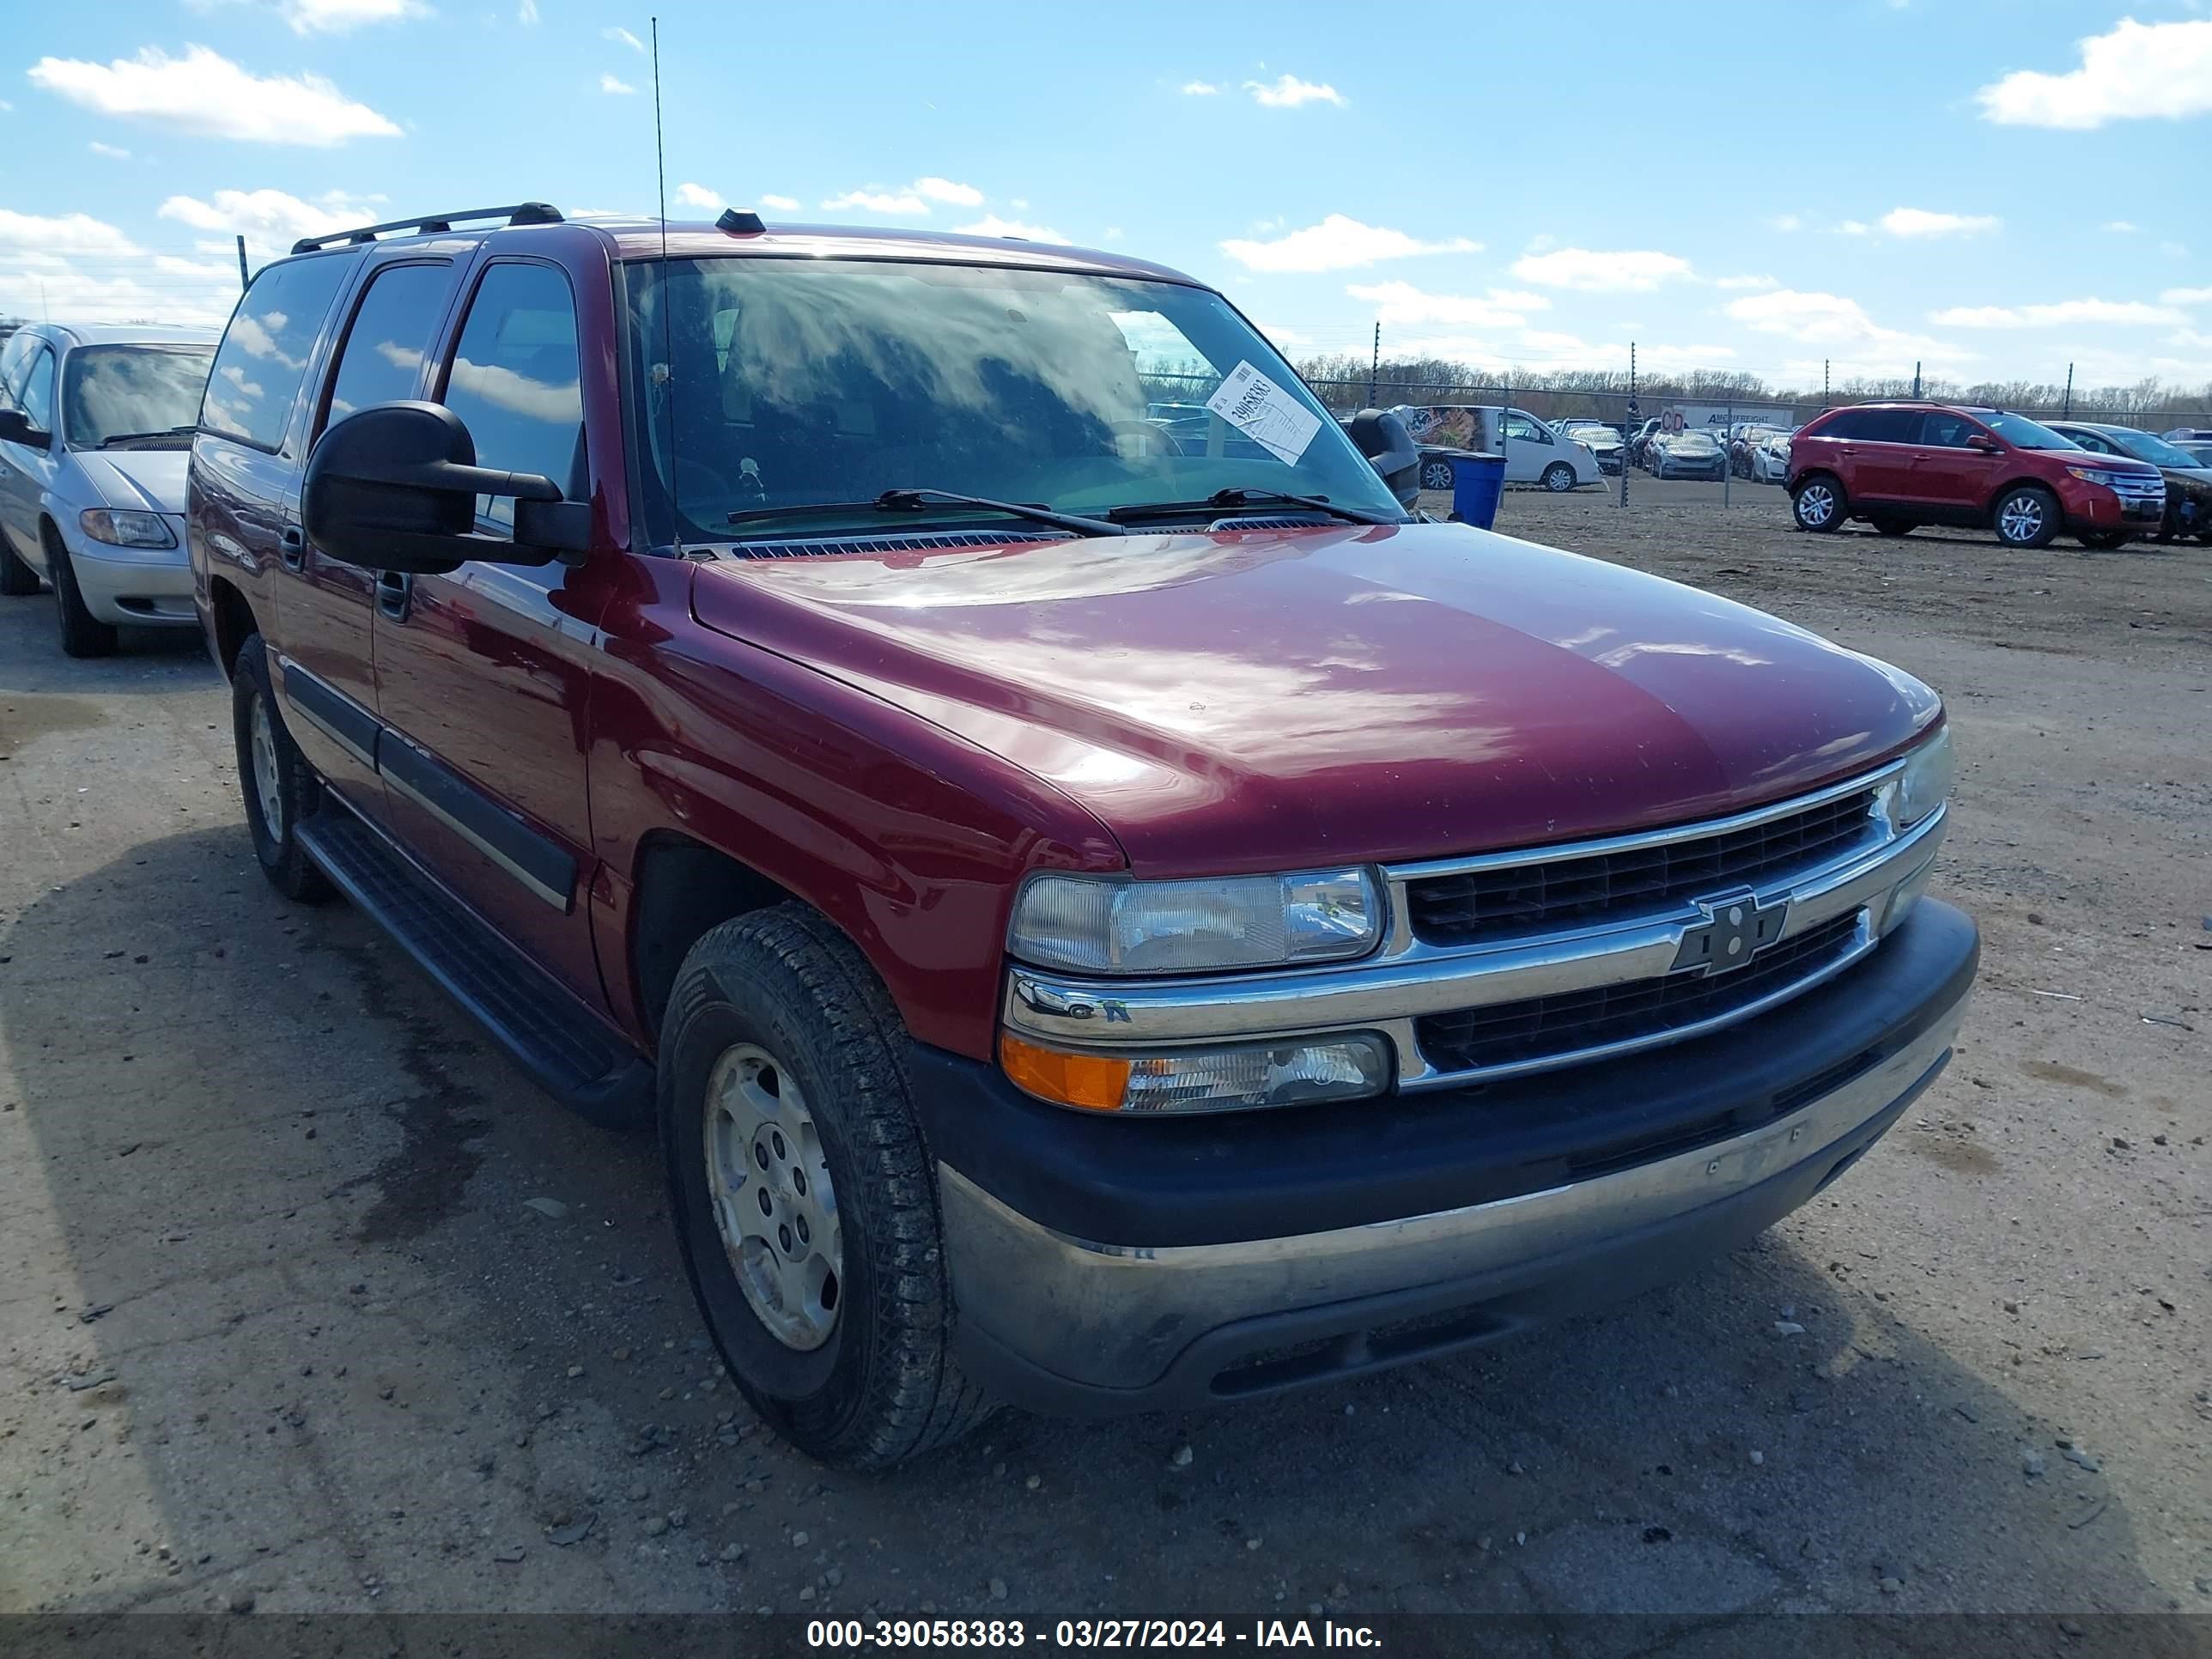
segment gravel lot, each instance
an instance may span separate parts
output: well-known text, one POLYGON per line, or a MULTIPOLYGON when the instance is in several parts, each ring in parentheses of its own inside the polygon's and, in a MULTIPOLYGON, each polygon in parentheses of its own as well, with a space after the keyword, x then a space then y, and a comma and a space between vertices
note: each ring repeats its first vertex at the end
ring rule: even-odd
POLYGON ((712 1364, 667 1233, 651 1144, 594 1132, 553 1109, 357 914, 289 908, 258 878, 240 819, 225 695, 195 638, 137 639, 106 664, 59 657, 47 599, 0 602, 0 1611, 481 1609, 1083 1613, 1803 1609, 2212 1610, 2207 990, 2212 960, 2212 550, 2005 554, 1984 538, 1793 534, 1778 489, 1656 484, 1638 475, 1626 514, 1596 495, 1508 497, 1502 528, 1716 589, 1906 665, 1949 697, 1964 764, 1942 892, 1975 911, 1986 933, 1983 988, 1949 1074, 1844 1182, 1748 1250, 1642 1304, 1471 1358, 1223 1414, 1072 1426, 1001 1416, 976 1440, 890 1480, 827 1475, 763 1435, 712 1364))

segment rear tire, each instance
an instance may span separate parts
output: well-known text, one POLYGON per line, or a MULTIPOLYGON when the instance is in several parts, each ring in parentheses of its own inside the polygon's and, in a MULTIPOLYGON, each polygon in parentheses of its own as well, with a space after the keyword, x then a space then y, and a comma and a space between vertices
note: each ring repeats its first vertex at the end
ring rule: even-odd
POLYGON ((0 532, 0 595, 16 597, 33 595, 40 592, 41 583, 38 572, 16 555, 8 543, 4 532, 0 532))
POLYGON ((2046 546, 2057 537, 2062 526, 2061 510, 2057 498, 2048 490, 2037 485, 2021 485, 2008 489, 1999 499, 1992 511, 1992 526, 2001 544, 2022 550, 2035 550, 2046 546))
POLYGON ((1846 501, 1841 484, 1830 475, 1815 475, 1802 480, 1792 492, 1792 515, 1800 529, 1820 534, 1835 531, 1844 520, 1846 501))
POLYGON ((1420 483, 1422 489, 1449 492, 1455 487, 1453 470, 1449 462, 1437 459, 1426 459, 1420 464, 1420 483))
POLYGON ((2125 544, 2132 539, 2129 532, 2092 532, 2081 533, 2077 538, 2084 548, 2093 550, 2113 550, 2125 544))
POLYGON ((794 902, 738 917, 707 932, 686 957, 671 994, 659 1051, 659 1122, 674 1222, 697 1304, 739 1389, 783 1437, 820 1462, 856 1470, 889 1468, 962 1437, 994 1412, 995 1404, 962 1376, 956 1359, 957 1316, 941 1235, 936 1172, 910 1100, 902 1027, 884 989, 853 944, 815 911, 794 902), (787 1160, 774 1135, 799 1124, 805 1158, 787 1160))
POLYGON ((298 840, 297 826, 320 805, 321 785, 290 738, 273 694, 264 641, 257 632, 242 642, 232 674, 234 727, 241 794, 257 859, 268 879, 284 896, 303 902, 323 902, 335 890, 298 840))
POLYGON ((84 602, 68 551, 57 536, 49 531, 42 537, 55 595, 60 644, 64 654, 77 659, 109 656, 118 648, 118 638, 117 628, 94 617, 84 602))
POLYGON ((1546 489, 1553 493, 1565 493, 1575 488, 1577 480, 1574 468, 1568 463, 1561 461, 1553 463, 1546 468, 1541 475, 1540 482, 1546 489))

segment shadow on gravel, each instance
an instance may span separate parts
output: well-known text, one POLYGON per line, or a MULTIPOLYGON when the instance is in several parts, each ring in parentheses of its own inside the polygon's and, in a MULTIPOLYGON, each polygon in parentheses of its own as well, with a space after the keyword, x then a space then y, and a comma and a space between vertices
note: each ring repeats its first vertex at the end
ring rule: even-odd
MULTIPOLYGON (((167 1558, 64 1598, 67 1606, 199 1611, 254 1588, 267 1610, 709 1610, 1061 1616, 1623 1611, 1667 1614, 1673 1628, 1734 1610, 2160 1610, 2167 1604, 2136 1565, 2138 1521, 1990 1377, 1967 1370, 1863 1289, 1891 1270, 1872 1207, 1858 1212, 1847 1260, 1808 1256, 1796 1223, 1688 1282, 1620 1310, 1447 1363, 1213 1415, 1067 1425, 1002 1415, 970 1442, 886 1479, 826 1473, 781 1449, 714 1373, 667 1233, 652 1142, 592 1131, 540 1097, 358 915, 287 906, 262 883, 239 829, 160 840, 36 902, 0 931, 0 1028, 50 1217, 18 1216, 10 1233, 67 1256, 54 1307, 9 1304, 0 1350, 26 1356, 16 1435, 0 1451, 49 1551, 82 1549, 96 1515, 136 1534, 136 1490, 167 1558), (106 1473, 82 1449, 107 1438, 106 1473)), ((0 1561, 0 1598, 53 1576, 0 1561)))

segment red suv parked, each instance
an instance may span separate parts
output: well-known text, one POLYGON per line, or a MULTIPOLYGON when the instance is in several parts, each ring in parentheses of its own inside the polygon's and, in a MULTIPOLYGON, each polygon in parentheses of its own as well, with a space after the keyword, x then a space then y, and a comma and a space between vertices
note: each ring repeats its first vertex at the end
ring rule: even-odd
POLYGON ((1944 1067, 1977 966, 1972 921, 1923 891, 1947 825, 1952 750, 1939 699, 1912 677, 1720 599, 1617 566, 1404 514, 1381 477, 1419 465, 1401 427, 1377 410, 1343 428, 1223 296, 1170 270, 1062 246, 859 229, 564 222, 535 204, 323 237, 256 276, 217 354, 190 462, 190 557, 209 643, 231 683, 243 806, 258 860, 289 896, 348 896, 458 998, 550 1092, 603 1121, 658 1123, 676 1229, 702 1312, 745 1394, 791 1440, 826 1461, 880 1466, 945 1441, 1003 1401, 1095 1413, 1246 1398, 1471 1346, 1654 1283, 1748 1241, 1847 1170, 1944 1067), (1169 431, 1147 406, 1186 398, 1206 415, 1169 431))
POLYGON ((2091 548, 2113 548, 2139 534, 2155 533, 2164 514, 2166 483, 2157 468, 2130 459, 2093 454, 2033 420, 1992 408, 1884 403, 1836 409, 1808 424, 1793 437, 1789 480, 1796 523, 1806 531, 1831 532, 1849 518, 1868 520, 1883 535, 1904 535, 1924 524, 1990 527, 2008 546, 2041 548, 2065 530, 2091 548))

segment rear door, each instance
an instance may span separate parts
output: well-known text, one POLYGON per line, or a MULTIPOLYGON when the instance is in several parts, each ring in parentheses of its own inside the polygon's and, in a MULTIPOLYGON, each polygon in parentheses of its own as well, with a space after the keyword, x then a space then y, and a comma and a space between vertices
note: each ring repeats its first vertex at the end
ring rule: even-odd
MULTIPOLYGON (((582 595, 606 592, 556 562, 531 567, 472 561, 447 574, 388 581, 379 592, 375 651, 384 731, 380 751, 389 811, 403 839, 443 884, 588 1004, 604 1001, 584 902, 590 848, 586 722, 598 631, 582 595)), ((552 477, 574 500, 589 500, 577 309, 569 278, 559 264, 501 257, 486 263, 474 284, 437 395, 470 428, 480 466, 552 477)), ((477 528, 487 535, 512 538, 513 501, 480 497, 477 528)))
POLYGON ((1854 504, 1869 501, 1905 502, 1911 497, 1913 445, 1920 416, 1917 410, 1873 408, 1856 410, 1853 436, 1844 446, 1846 489, 1854 504))
POLYGON ((1923 414, 1911 452, 1911 497, 1923 516, 1939 521, 1978 523, 2000 479, 2003 461, 2001 445, 1992 452, 1970 447, 1971 438, 1992 438, 1987 428, 1967 416, 1949 410, 1931 410, 1923 414))

